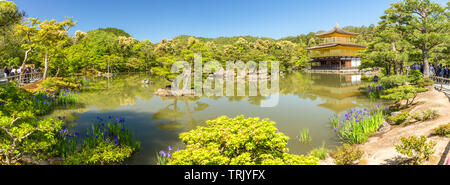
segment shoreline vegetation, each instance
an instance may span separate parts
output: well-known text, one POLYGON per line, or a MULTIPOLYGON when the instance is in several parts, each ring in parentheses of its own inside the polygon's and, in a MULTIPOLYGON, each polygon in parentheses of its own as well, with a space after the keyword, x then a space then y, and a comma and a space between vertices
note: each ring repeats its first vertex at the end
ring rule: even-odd
MULTIPOLYGON (((6 17, 0 25, 1 48, 0 65, 24 70, 29 67, 42 69, 44 80, 19 87, 14 81, 0 87, 0 164, 10 165, 33 164, 47 164, 96 165, 121 164, 140 150, 140 143, 126 127, 125 118, 112 115, 106 118, 98 117, 87 131, 82 133, 70 130, 65 117, 46 118, 55 108, 76 106, 78 102, 78 92, 90 87, 89 82, 73 77, 79 75, 86 75, 110 77, 114 73, 144 71, 169 82, 177 75, 170 72, 172 65, 177 61, 193 62, 195 53, 201 53, 203 62, 214 61, 280 61, 280 71, 295 71, 307 69, 311 56, 305 48, 317 45, 323 42, 312 33, 278 39, 247 36, 243 37, 224 37, 213 39, 188 36, 180 36, 170 40, 164 39, 157 43, 136 40, 123 30, 112 28, 101 28, 87 32, 76 31, 74 36, 69 36, 67 31, 78 23, 69 17, 62 21, 27 18, 12 1, 0 1, 0 13, 6 17)), ((434 83, 431 79, 430 66, 449 65, 449 2, 446 7, 428 0, 404 0, 392 4, 380 18, 381 22, 377 25, 357 27, 348 26, 342 29, 363 34, 356 36, 356 42, 369 46, 357 56, 362 58, 360 70, 372 69, 367 72, 371 77, 363 77, 371 84, 361 87, 360 91, 374 101, 383 99, 394 102, 386 107, 377 106, 360 109, 350 109, 344 116, 334 115, 330 118, 330 129, 334 130, 343 145, 333 149, 328 148, 326 143, 304 155, 291 154, 287 147, 288 137, 277 130, 275 122, 265 119, 241 116, 230 118, 224 116, 206 121, 206 125, 180 134, 180 139, 186 147, 175 150, 170 147, 157 153, 157 164, 164 165, 307 165, 330 164, 346 165, 367 164, 443 164, 449 160, 444 151, 449 142, 450 103, 445 95, 430 87, 434 83), (423 63, 423 73, 418 70, 410 70, 406 67, 413 63, 423 63), (426 11, 418 15, 415 10, 426 11)), ((294 140, 307 145, 312 139, 307 128, 298 131, 299 137, 294 140)))

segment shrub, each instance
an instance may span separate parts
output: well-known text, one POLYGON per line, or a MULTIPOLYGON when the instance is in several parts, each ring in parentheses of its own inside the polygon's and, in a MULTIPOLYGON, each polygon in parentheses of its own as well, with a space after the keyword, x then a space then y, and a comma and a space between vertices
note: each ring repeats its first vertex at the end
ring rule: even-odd
POLYGON ((330 153, 331 157, 333 157, 337 165, 351 165, 356 164, 357 161, 361 158, 364 153, 353 146, 348 144, 344 144, 343 146, 339 147, 338 147, 336 151, 330 153))
POLYGON ((361 80, 371 82, 373 81, 373 77, 371 76, 362 75, 361 78, 361 80))
POLYGON ((341 121, 334 119, 329 119, 332 121, 331 124, 333 127, 334 131, 338 133, 339 137, 345 142, 353 144, 360 144, 366 142, 370 135, 376 132, 384 120, 383 117, 383 111, 379 110, 379 105, 377 105, 377 108, 371 111, 367 109, 360 110, 356 109, 351 110, 345 114, 345 119, 341 121))
POLYGON ((436 135, 448 137, 450 137, 450 123, 444 125, 440 125, 437 129, 436 127, 433 131, 433 133, 436 135))
POLYGON ((417 93, 426 91, 428 89, 423 88, 419 88, 411 85, 405 85, 390 89, 389 89, 385 91, 386 95, 382 95, 381 98, 390 100, 394 100, 398 102, 402 100, 406 99, 406 103, 405 106, 407 107, 413 103, 417 95, 417 93))
POLYGON ((422 121, 431 120, 437 118, 439 116, 436 110, 432 109, 427 109, 419 112, 417 112, 411 116, 413 117, 413 118, 418 121, 422 121))
POLYGON ((407 112, 403 112, 398 114, 397 115, 388 117, 388 119, 392 121, 394 124, 398 125, 403 123, 408 120, 408 119, 410 116, 411 115, 407 112))
POLYGON ((437 110, 431 109, 427 109, 423 111, 422 112, 422 120, 426 121, 427 120, 431 120, 437 118, 439 116, 437 112, 437 110))
POLYGON ((427 138, 424 136, 416 137, 418 136, 412 136, 408 137, 400 137, 401 143, 400 145, 395 145, 396 150, 401 154, 408 156, 410 159, 411 164, 417 165, 429 159, 430 156, 435 152, 433 149, 436 144, 436 142, 432 141, 427 142, 427 138))
POLYGON ((198 127, 194 130, 180 134, 180 138, 187 148, 173 153, 168 165, 173 165, 311 165, 318 164, 318 159, 312 156, 307 157, 299 155, 288 154, 287 142, 289 138, 282 133, 274 126, 275 122, 270 121, 267 119, 261 120, 258 118, 249 118, 245 119, 243 115, 235 118, 229 118, 225 116, 206 121, 207 127, 198 127))
POLYGON ((430 86, 434 84, 434 81, 433 80, 429 78, 425 78, 425 79, 418 80, 416 83, 416 86, 422 88, 430 86))
POLYGON ((85 148, 78 152, 72 154, 65 158, 65 164, 72 165, 84 164, 91 165, 101 165, 117 163, 129 158, 134 151, 133 147, 122 145, 117 145, 111 142, 101 142, 96 146, 92 148, 85 148))
POLYGON ((30 112, 22 112, 16 117, 0 116, 0 156, 2 156, 2 163, 7 165, 16 164, 20 162, 25 154, 29 154, 38 155, 45 154, 48 149, 58 141, 55 135, 55 131, 61 128, 62 122, 54 119, 40 119, 34 118, 30 112))
POLYGON ((309 152, 309 155, 312 156, 313 156, 322 160, 326 159, 328 153, 328 149, 326 147, 324 142, 321 147, 317 148, 314 149, 309 152))
POLYGON ((413 70, 409 72, 409 76, 408 80, 413 83, 417 83, 418 81, 423 79, 422 74, 419 70, 413 70))
POLYGON ((390 76, 385 76, 380 79, 380 82, 383 84, 389 85, 394 87, 396 86, 400 86, 406 84, 409 80, 408 76, 404 75, 392 75, 390 76))
POLYGON ((33 115, 36 111, 34 103, 32 100, 32 98, 31 94, 24 90, 16 87, 16 83, 12 82, 0 87, 0 115, 7 116, 15 116, 19 113, 29 111, 33 115))

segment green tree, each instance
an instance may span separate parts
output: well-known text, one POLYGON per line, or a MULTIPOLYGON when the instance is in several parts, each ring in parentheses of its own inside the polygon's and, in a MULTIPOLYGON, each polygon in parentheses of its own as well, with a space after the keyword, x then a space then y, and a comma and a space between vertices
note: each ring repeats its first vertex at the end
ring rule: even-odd
POLYGON ((397 23, 399 18, 406 33, 404 38, 412 45, 416 48, 421 50, 424 66, 424 77, 429 77, 429 63, 428 59, 431 50, 437 46, 444 43, 448 43, 449 38, 449 28, 450 28, 448 20, 449 18, 447 8, 441 6, 440 4, 432 2, 429 0, 404 0, 397 3, 393 3, 389 9, 385 11, 385 19, 397 23))
POLYGON ((17 24, 21 21, 25 14, 24 12, 19 11, 15 3, 14 3, 10 1, 0 1, 0 33, 1 33, 6 29, 7 29, 16 24, 17 24))
POLYGON ((405 106, 407 107, 413 103, 418 93, 426 91, 426 88, 421 88, 410 85, 404 85, 398 87, 389 89, 385 91, 386 94, 381 96, 381 98, 386 99, 393 100, 397 101, 406 100, 406 102, 405 106))

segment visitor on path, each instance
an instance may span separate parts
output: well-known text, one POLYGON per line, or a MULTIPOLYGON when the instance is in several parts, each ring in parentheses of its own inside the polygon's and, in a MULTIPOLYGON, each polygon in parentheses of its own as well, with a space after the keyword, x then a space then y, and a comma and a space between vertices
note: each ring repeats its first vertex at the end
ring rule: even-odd
POLYGON ((435 76, 436 72, 435 74, 435 68, 433 64, 430 64, 430 69, 429 67, 430 72, 430 76, 435 76))
POLYGON ((449 67, 447 66, 444 70, 444 78, 449 78, 449 67))
POLYGON ((440 77, 444 77, 445 71, 445 69, 441 64, 439 70, 439 75, 438 76, 440 77))
POLYGON ((16 75, 17 72, 15 67, 12 67, 11 71, 10 72, 10 76, 12 76, 16 75))
POLYGON ((31 67, 26 67, 24 71, 25 77, 25 83, 30 83, 31 81, 31 67))
POLYGON ((4 75, 6 79, 9 75, 10 73, 10 72, 7 66, 5 66, 4 69, 4 75))

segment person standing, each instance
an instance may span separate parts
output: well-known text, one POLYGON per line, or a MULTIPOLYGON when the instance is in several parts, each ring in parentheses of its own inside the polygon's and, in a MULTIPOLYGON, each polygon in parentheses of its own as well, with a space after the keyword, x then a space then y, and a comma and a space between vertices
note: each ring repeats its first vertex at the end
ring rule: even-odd
POLYGON ((445 70, 443 66, 441 65, 440 64, 439 71, 439 77, 444 77, 445 70))
POLYGON ((9 71, 8 67, 6 65, 4 68, 4 75, 6 79, 8 77, 10 72, 9 71))
POLYGON ((449 78, 449 69, 448 65, 445 69, 444 76, 445 78, 449 78))
POLYGON ((11 76, 14 76, 16 74, 16 70, 15 67, 12 67, 10 73, 11 76))

